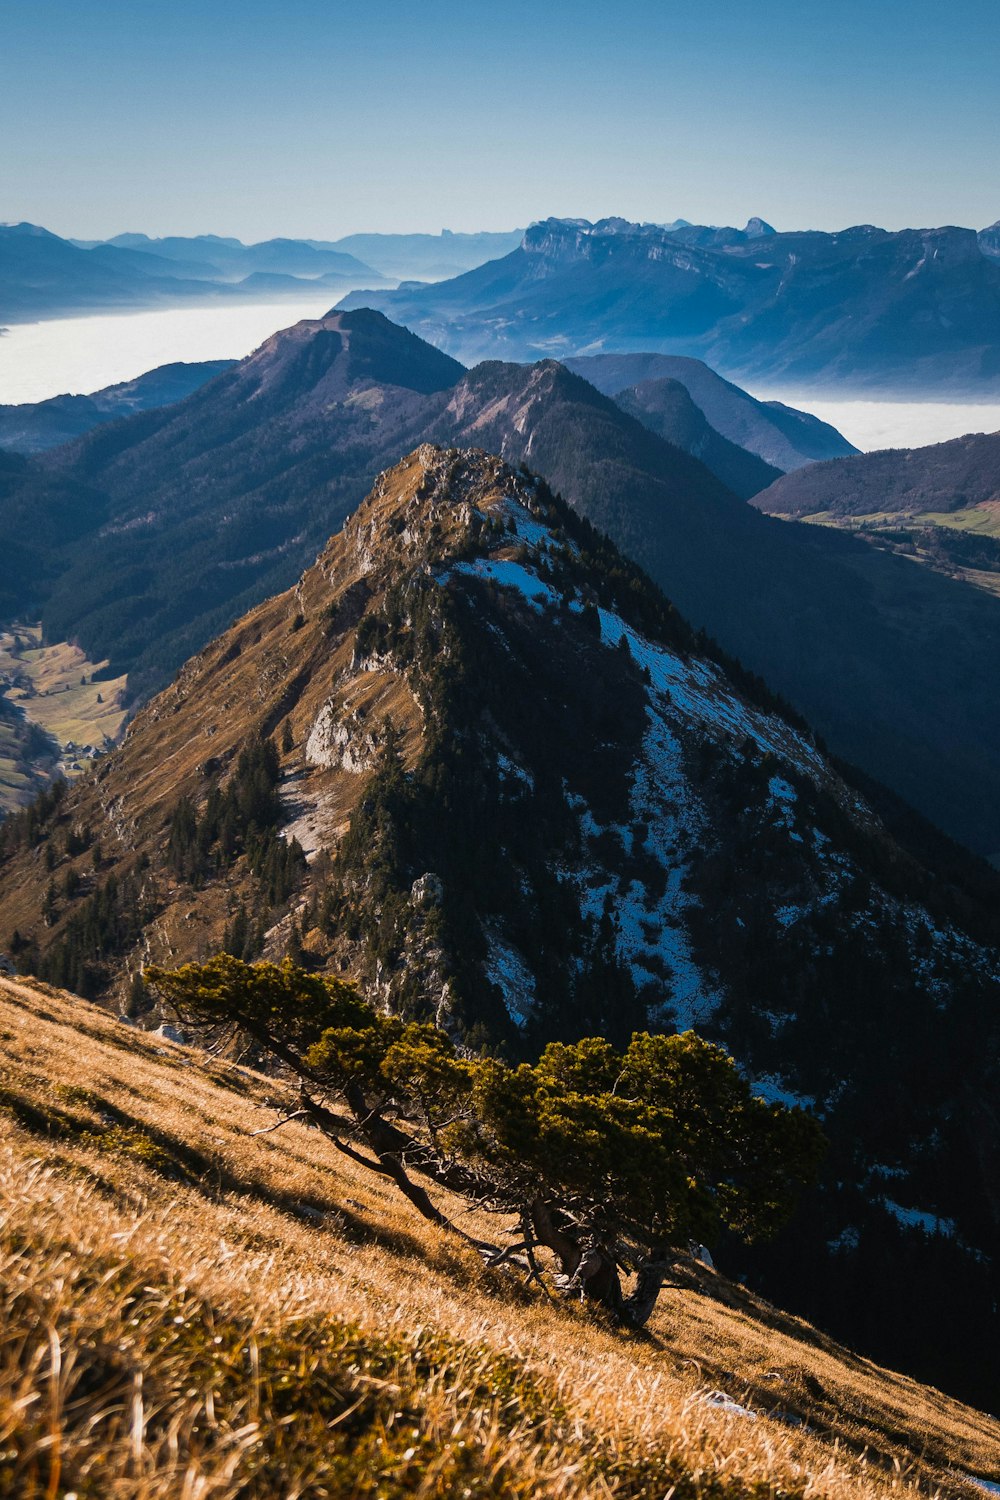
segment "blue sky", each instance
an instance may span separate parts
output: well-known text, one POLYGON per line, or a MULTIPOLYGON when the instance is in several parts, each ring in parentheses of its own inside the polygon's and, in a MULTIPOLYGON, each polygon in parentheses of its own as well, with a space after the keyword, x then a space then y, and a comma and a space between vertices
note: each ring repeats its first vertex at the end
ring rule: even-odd
POLYGON ((221 1, 5 0, 0 28, 0 220, 30 219, 65 234, 96 238, 122 231, 334 237, 357 230, 505 229, 550 214, 737 223, 758 212, 781 228, 961 223, 979 227, 1000 218, 999 4, 970 0, 814 4, 812 0, 609 0, 374 1, 221 1))

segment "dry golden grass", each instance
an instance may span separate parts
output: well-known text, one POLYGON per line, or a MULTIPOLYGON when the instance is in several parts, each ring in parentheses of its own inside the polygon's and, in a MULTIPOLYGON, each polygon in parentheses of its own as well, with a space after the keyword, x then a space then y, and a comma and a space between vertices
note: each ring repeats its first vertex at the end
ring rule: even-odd
POLYGON ((0 1308, 0 1496, 21 1500, 92 1500, 358 1496, 663 1497, 874 1497, 909 1494, 973 1495, 955 1471, 1000 1474, 1000 1424, 912 1381, 877 1368, 711 1273, 665 1293, 650 1338, 627 1338, 525 1286, 518 1273, 487 1271, 472 1252, 422 1221, 380 1181, 341 1159, 320 1134, 297 1123, 258 1137, 286 1096, 275 1081, 125 1027, 102 1011, 42 986, 0 981, 0 1308), (757 1416, 727 1415, 704 1400, 721 1387, 757 1416))
MULTIPOLYGON (((122 702, 127 684, 127 676, 94 683, 93 674, 109 664, 91 662, 80 648, 66 641, 44 646, 39 625, 15 625, 0 633, 0 671, 29 678, 31 688, 14 687, 7 696, 23 709, 28 718, 50 733, 63 749, 70 743, 102 746, 105 739, 116 740, 127 715, 122 702)), ((72 772, 73 758, 69 755, 67 768, 72 772)))

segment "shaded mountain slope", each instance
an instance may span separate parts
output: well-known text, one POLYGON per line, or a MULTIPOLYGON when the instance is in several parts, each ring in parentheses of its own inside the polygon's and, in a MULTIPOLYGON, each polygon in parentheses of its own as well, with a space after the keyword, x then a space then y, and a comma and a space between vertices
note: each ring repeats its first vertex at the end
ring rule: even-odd
MULTIPOLYGON (((0 1016, 6 1051, 0 1119, 0 1171, 5 1207, 0 1233, 5 1338, 0 1394, 11 1401, 3 1470, 16 1494, 50 1481, 52 1451, 59 1452, 62 1483, 81 1494, 98 1465, 104 1495, 133 1493, 137 1461, 148 1500, 175 1500, 197 1483, 219 1500, 285 1500, 290 1488, 398 1500, 421 1484, 527 1500, 656 1500, 669 1489, 686 1500, 711 1483, 718 1500, 744 1500, 764 1486, 798 1500, 822 1487, 835 1500, 978 1494, 960 1475, 1000 1475, 1000 1433, 995 1420, 865 1360, 719 1274, 681 1266, 646 1340, 625 1340, 551 1303, 516 1270, 488 1270, 298 1120, 274 1133, 276 1109, 295 1109, 294 1096, 277 1080, 123 1025, 75 996, 0 979, 0 1016), (47 1349, 62 1355, 61 1402, 54 1407, 47 1349), (144 1406, 137 1426, 135 1392, 140 1380, 144 1406)), ((497 1233, 496 1215, 465 1218, 470 1232, 497 1233)))
POLYGON ((861 1343, 957 1390, 993 1395, 997 1134, 984 1103, 998 1080, 996 880, 967 856, 942 850, 913 820, 904 845, 767 692, 695 634, 639 571, 541 485, 486 454, 425 447, 388 473, 294 589, 260 606, 187 666, 174 684, 138 714, 123 743, 80 783, 7 828, 0 884, 0 928, 22 967, 91 993, 116 991, 141 1005, 138 963, 204 957, 223 943, 241 953, 297 951, 313 964, 360 976, 373 995, 409 1014, 431 1014, 461 1035, 524 1054, 551 1038, 693 1025, 728 1046, 767 1095, 812 1103, 832 1140, 823 1184, 772 1252, 740 1252, 739 1267, 861 1343), (934 1287, 940 1310, 933 1328, 913 1326, 912 1303, 934 1287), (871 1306, 848 1294, 863 1284, 871 1306))
MULTIPOLYGON (((869 389, 977 391, 1000 389, 1000 347, 993 332, 1000 324, 1000 265, 982 251, 973 230, 949 227, 892 232, 861 225, 837 233, 706 231, 694 226, 677 230, 607 218, 597 223, 552 218, 532 225, 512 254, 434 287, 404 287, 374 299, 372 304, 467 362, 487 358, 529 359, 640 350, 700 357, 733 378, 831 385, 835 381, 869 389)), ((340 305, 357 305, 356 293, 340 305)))
POLYGON ((1000 510, 1000 434, 973 433, 953 440, 925 447, 877 452, 842 461, 814 465, 806 471, 783 477, 753 502, 766 512, 798 518, 822 512, 833 519, 878 515, 912 516, 938 512, 966 525, 971 518, 965 513, 981 507, 985 520, 987 512, 1000 510))
POLYGON ((0 449, 23 453, 40 452, 82 436, 96 427, 136 413, 169 405, 183 399, 234 364, 233 359, 192 363, 175 363, 155 368, 132 380, 114 385, 88 395, 61 395, 39 402, 0 406, 0 449))
POLYGON ((456 363, 374 312, 359 310, 288 329, 178 406, 138 415, 34 460, 10 458, 0 473, 0 517, 16 563, 0 577, 5 618, 43 618, 48 640, 79 639, 92 658, 130 672, 130 692, 140 701, 239 612, 292 582, 366 492, 379 470, 420 441, 484 445, 516 462, 525 461, 642 564, 688 616, 804 712, 837 752, 882 780, 951 834, 988 856, 1000 850, 1000 684, 993 669, 1000 643, 1000 604, 979 592, 874 551, 860 541, 772 520, 739 500, 696 459, 663 441, 584 381, 551 361, 532 366, 488 364, 466 375, 456 363))
MULTIPOLYGON (((428 393, 454 383, 462 367, 375 314, 359 313, 288 329, 181 404, 94 433, 80 444, 50 455, 40 472, 43 495, 72 484, 81 492, 68 547, 54 537, 36 566, 20 571, 19 612, 42 605, 50 639, 79 635, 132 674, 133 693, 155 684, 244 607, 293 579, 339 519, 357 503, 379 468, 424 434, 428 393), (61 565, 60 586, 47 597, 38 575, 61 565), (76 540, 85 528, 92 539, 85 549, 76 540)), ((35 481, 8 502, 12 510, 35 503, 35 481)))
POLYGON ((1000 646, 1000 604, 961 583, 912 568, 906 560, 875 552, 861 541, 812 528, 794 528, 761 516, 716 483, 713 487, 695 478, 702 467, 687 457, 687 487, 675 452, 579 379, 552 362, 529 367, 482 365, 469 374, 449 400, 452 440, 480 443, 514 461, 526 461, 651 574, 683 613, 795 704, 841 754, 885 782, 951 833, 986 855, 1000 849, 1000 774, 994 750, 1000 736, 1000 699, 991 665, 1000 646))
POLYGON ((726 439, 785 472, 822 459, 844 456, 857 451, 836 429, 810 414, 777 403, 760 401, 725 379, 699 360, 669 355, 628 353, 583 356, 565 360, 566 366, 612 397, 634 385, 667 379, 681 383, 711 426, 726 439))
POLYGON ((766 463, 756 455, 730 442, 709 425, 702 411, 691 398, 685 386, 673 379, 646 380, 616 393, 614 400, 623 410, 661 437, 699 460, 739 498, 745 500, 772 484, 782 471, 766 463))

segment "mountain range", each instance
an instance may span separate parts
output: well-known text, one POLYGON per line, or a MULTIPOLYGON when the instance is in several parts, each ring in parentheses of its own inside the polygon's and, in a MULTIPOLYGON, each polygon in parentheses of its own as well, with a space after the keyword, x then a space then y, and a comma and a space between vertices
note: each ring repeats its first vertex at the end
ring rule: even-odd
POLYGON ((405 287, 373 297, 367 292, 350 294, 340 306, 373 305, 466 362, 490 358, 536 359, 618 351, 644 351, 700 357, 728 377, 746 382, 915 394, 923 389, 952 394, 1000 391, 1000 267, 995 250, 995 234, 952 226, 891 232, 864 224, 835 233, 812 231, 778 233, 760 219, 740 230, 690 226, 667 228, 612 218, 599 221, 551 218, 530 226, 516 251, 433 287, 405 287))
POLYGON ((531 1056, 544 1041, 694 1026, 732 1051, 766 1097, 806 1103, 820 1115, 831 1146, 822 1184, 770 1252, 739 1252, 738 1271, 872 1353, 983 1400, 995 1400, 997 1170, 1000 1137, 987 1105, 999 1079, 1000 879, 913 820, 902 841, 890 832, 860 783, 830 763, 807 726, 685 622, 640 570, 537 478, 482 451, 424 445, 377 479, 369 496, 291 589, 257 607, 206 648, 135 719, 123 743, 69 789, 7 823, 0 883, 0 928, 23 969, 87 995, 116 992, 141 1004, 140 963, 202 959, 222 946, 244 957, 292 952, 301 964, 361 978, 367 992, 404 1014, 433 1017, 465 1040, 531 1056), (914 1328, 912 1304, 935 1297, 935 1328, 914 1328))
POLYGON ((10 542, 0 584, 0 619, 43 619, 48 640, 78 640, 93 661, 110 660, 110 673, 128 671, 133 701, 141 701, 236 615, 292 582, 366 492, 378 472, 421 441, 482 446, 531 466, 642 565, 688 617, 804 713, 836 752, 888 785, 947 832, 986 856, 1000 850, 1000 774, 994 750, 1000 731, 1000 691, 993 668, 1000 646, 1000 603, 980 591, 878 552, 855 538, 771 519, 741 501, 699 460, 669 444, 581 378, 549 360, 532 366, 487 364, 470 371, 375 312, 360 310, 294 326, 175 406, 140 413, 34 459, 10 456, 0 472, 0 518, 10 542))
POLYGON ((0 449, 17 453, 40 452, 69 441, 107 423, 135 413, 175 404, 232 365, 232 359, 188 363, 173 363, 158 367, 131 380, 119 383, 88 395, 60 395, 38 402, 0 406, 0 449))
POLYGON ((386 285, 386 277, 343 251, 319 250, 297 241, 273 241, 250 247, 209 237, 210 255, 199 241, 180 241, 189 252, 178 258, 176 240, 148 241, 145 236, 122 236, 124 243, 108 242, 83 247, 30 223, 0 226, 0 325, 109 309, 133 309, 249 297, 302 296, 325 286, 333 297, 358 284, 386 285))
MULTIPOLYGON (((425 234, 355 233, 329 243, 329 248, 354 255, 378 268, 384 275, 400 280, 438 281, 461 273, 483 263, 506 255, 517 247, 523 236, 523 229, 504 232, 462 233, 444 230, 438 235, 425 234)), ((324 248, 324 242, 308 242, 324 248)))
POLYGON ((279 238, 248 245, 235 238, 212 235, 151 237, 141 233, 125 233, 104 241, 68 240, 30 223, 0 225, 0 325, 112 308, 129 309, 250 297, 258 300, 307 295, 323 287, 330 289, 331 300, 355 286, 384 287, 409 277, 434 280, 455 275, 514 248, 520 241, 522 232, 491 234, 389 235, 354 235, 335 242, 279 238))

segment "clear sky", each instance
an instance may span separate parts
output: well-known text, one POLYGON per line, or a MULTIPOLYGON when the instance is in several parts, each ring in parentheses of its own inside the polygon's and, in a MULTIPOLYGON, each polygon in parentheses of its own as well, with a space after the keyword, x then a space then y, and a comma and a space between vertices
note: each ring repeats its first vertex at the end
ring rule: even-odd
POLYGON ((4 0, 0 22, 0 221, 32 220, 63 234, 98 238, 133 229, 153 234, 215 232, 253 240, 277 234, 331 239, 355 230, 507 229, 550 214, 735 224, 757 213, 784 229, 875 222, 888 227, 956 223, 979 227, 1000 218, 1000 2, 992 0, 560 0, 162 0, 4 0))

